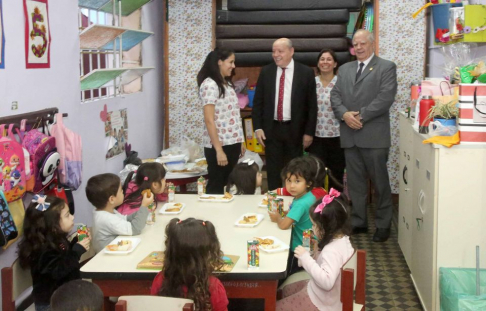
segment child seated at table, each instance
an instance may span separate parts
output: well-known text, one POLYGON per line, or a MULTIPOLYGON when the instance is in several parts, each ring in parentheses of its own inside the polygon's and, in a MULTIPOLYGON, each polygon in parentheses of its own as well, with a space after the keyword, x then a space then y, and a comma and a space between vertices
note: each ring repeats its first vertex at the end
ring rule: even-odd
POLYGON ((167 201, 167 197, 164 193, 166 185, 166 171, 163 165, 157 162, 148 162, 140 165, 137 170, 128 174, 123 186, 123 193, 125 194, 125 198, 122 204, 117 209, 118 212, 123 215, 129 215, 135 212, 140 208, 142 200, 142 191, 149 189, 155 196, 155 209, 157 206, 157 202, 167 201), (132 182, 132 177, 136 172, 135 178, 132 182))
POLYGON ((182 220, 175 218, 170 221, 165 230, 166 235, 163 268, 154 279, 151 289, 151 294, 170 297, 193 299, 196 310, 205 310, 222 311, 227 310, 228 301, 225 289, 219 279, 212 275, 214 271, 223 268, 223 255, 214 225, 210 222, 192 218, 182 220))
POLYGON ((51 298, 51 311, 65 311, 69 310, 74 311, 102 311, 104 300, 103 293, 97 285, 91 282, 83 280, 75 280, 64 284, 54 292, 51 298))
POLYGON ((70 213, 69 208, 65 201, 60 198, 40 195, 35 195, 26 212, 23 224, 23 237, 18 246, 18 257, 21 268, 30 268, 32 279, 35 310, 39 311, 50 310, 50 300, 53 293, 57 288, 66 282, 80 278, 80 266, 79 261, 82 255, 89 249, 90 243, 89 236, 79 242, 77 236, 69 243, 67 237, 74 226, 74 217, 70 213))
POLYGON ((257 164, 253 160, 247 159, 242 162, 237 164, 234 168, 230 174, 228 178, 228 183, 226 187, 226 191, 234 195, 240 195, 245 194, 250 195, 257 194, 261 194, 262 175, 257 164))
POLYGON ((153 195, 148 196, 144 194, 139 207, 138 211, 130 215, 123 215, 116 211, 116 207, 123 203, 124 197, 120 179, 116 174, 106 173, 91 177, 88 181, 86 188, 86 195, 90 203, 96 208, 93 214, 93 247, 96 252, 100 251, 119 235, 126 235, 128 236, 140 234, 146 223, 149 212, 148 206, 152 204, 154 199, 153 195))
POLYGON ((294 198, 286 215, 283 218, 279 213, 268 211, 269 215, 272 222, 276 222, 280 229, 286 230, 292 227, 291 250, 289 254, 287 269, 288 276, 300 270, 294 257, 293 251, 297 246, 302 244, 303 235, 303 231, 311 228, 312 224, 310 220, 308 211, 310 207, 317 199, 311 191, 316 183, 316 179, 318 171, 316 162, 313 157, 303 156, 291 160, 282 171, 281 175, 285 182, 285 188, 294 198))
MULTIPOLYGON (((312 164, 316 166, 315 169, 316 169, 315 184, 311 191, 313 195, 314 195, 316 199, 320 199, 328 193, 322 186, 324 185, 326 176, 329 176, 329 178, 333 178, 329 170, 326 168, 324 163, 318 158, 314 156, 310 155, 308 157, 313 159, 315 161, 312 164)), ((284 187, 282 188, 278 188, 273 191, 278 195, 283 196, 291 196, 288 190, 284 187)))
POLYGON ((283 288, 283 299, 278 301, 276 309, 280 311, 289 310, 342 310, 341 295, 341 269, 353 254, 354 249, 348 236, 350 232, 348 212, 343 201, 339 199, 340 193, 331 187, 328 195, 314 203, 309 212, 313 231, 318 240, 317 247, 317 254, 312 258, 308 250, 299 245, 294 252, 299 264, 310 274, 311 279, 291 283, 283 288))

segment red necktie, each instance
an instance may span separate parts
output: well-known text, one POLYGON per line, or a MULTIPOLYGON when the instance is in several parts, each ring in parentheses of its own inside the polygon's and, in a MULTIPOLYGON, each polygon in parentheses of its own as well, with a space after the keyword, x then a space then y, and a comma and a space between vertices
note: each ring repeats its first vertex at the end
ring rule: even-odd
POLYGON ((287 68, 282 68, 282 73, 280 78, 279 89, 278 100, 277 113, 277 117, 278 121, 283 121, 283 103, 284 93, 285 73, 285 69, 287 68))

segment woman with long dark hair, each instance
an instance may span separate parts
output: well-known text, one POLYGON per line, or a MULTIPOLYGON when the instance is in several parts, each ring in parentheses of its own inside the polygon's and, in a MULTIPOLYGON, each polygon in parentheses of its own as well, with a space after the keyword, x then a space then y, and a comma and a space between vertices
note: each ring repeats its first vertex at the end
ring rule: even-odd
POLYGON ((330 100, 330 93, 337 81, 337 73, 338 65, 335 51, 328 49, 321 50, 317 59, 317 67, 316 86, 318 105, 318 113, 316 130, 313 142, 309 149, 310 152, 320 158, 324 163, 332 172, 338 182, 337 184, 332 180, 329 181, 331 187, 342 190, 343 178, 345 163, 344 152, 340 145, 340 125, 333 112, 330 100))
POLYGON ((203 134, 204 153, 208 164, 208 168, 209 180, 206 188, 206 192, 212 194, 222 194, 230 173, 237 163, 239 156, 244 153, 244 140, 238 100, 231 79, 232 72, 235 67, 235 56, 233 51, 222 49, 216 49, 209 53, 202 67, 197 76, 200 97, 204 108, 204 117, 206 128, 203 134))

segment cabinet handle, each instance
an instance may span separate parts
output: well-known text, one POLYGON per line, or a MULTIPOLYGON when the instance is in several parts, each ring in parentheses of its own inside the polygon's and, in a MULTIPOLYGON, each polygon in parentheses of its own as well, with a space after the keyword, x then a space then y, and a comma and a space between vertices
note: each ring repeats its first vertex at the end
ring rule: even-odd
POLYGON ((409 184, 408 183, 406 176, 406 173, 408 170, 407 166, 405 165, 403 169, 403 174, 402 174, 403 176, 403 180, 405 184, 409 184))

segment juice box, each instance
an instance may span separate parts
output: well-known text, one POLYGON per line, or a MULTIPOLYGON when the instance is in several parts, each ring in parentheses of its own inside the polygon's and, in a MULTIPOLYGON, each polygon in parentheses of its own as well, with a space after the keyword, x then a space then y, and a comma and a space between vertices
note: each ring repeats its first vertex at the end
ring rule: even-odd
POLYGON ((314 244, 312 243, 311 243, 313 235, 312 229, 307 229, 303 231, 303 235, 302 244, 303 247, 310 252, 311 250, 311 244, 314 244))
POLYGON ((79 242, 88 237, 88 230, 86 225, 82 224, 77 227, 78 241, 79 242))
POLYGON ((284 202, 283 198, 277 198, 273 201, 274 206, 276 206, 276 212, 277 212, 283 217, 285 216, 284 209, 284 202))
POLYGON ((247 243, 247 249, 248 265, 248 269, 258 269, 259 267, 259 254, 258 241, 256 240, 248 240, 247 243))
POLYGON ((175 187, 173 183, 169 183, 168 188, 168 202, 174 202, 175 200, 175 187))
POLYGON ((205 192, 205 180, 203 176, 200 176, 197 181, 197 191, 199 196, 204 194, 205 192))
POLYGON ((272 211, 272 201, 277 198, 277 196, 276 192, 269 191, 267 194, 267 207, 269 211, 272 211))
POLYGON ((155 207, 153 203, 149 206, 149 215, 148 213, 146 224, 149 225, 153 225, 155 222, 156 217, 155 212, 155 207))

